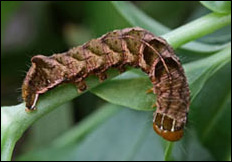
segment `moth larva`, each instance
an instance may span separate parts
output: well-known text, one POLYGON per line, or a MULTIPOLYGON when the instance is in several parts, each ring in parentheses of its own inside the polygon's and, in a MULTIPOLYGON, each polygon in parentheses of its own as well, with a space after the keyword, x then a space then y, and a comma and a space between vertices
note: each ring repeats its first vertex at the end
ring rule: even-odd
POLYGON ((115 30, 106 34, 99 38, 91 40, 83 45, 74 48, 62 54, 55 54, 49 57, 39 55, 35 56, 31 59, 32 65, 27 74, 22 86, 22 96, 26 104, 27 110, 34 110, 39 96, 50 89, 63 83, 73 83, 77 85, 78 91, 84 91, 87 87, 84 81, 84 79, 90 75, 97 75, 101 81, 102 80, 106 79, 105 71, 112 67, 116 67, 121 71, 125 65, 130 65, 134 67, 140 67, 143 71, 149 75, 150 79, 154 86, 153 91, 157 96, 156 104, 157 108, 154 113, 153 124, 154 130, 166 140, 173 141, 179 140, 183 135, 183 130, 187 120, 187 114, 189 110, 190 98, 189 87, 183 69, 177 56, 175 55, 173 50, 164 39, 156 36, 144 29, 136 27, 137 28, 128 28, 121 30, 115 30))

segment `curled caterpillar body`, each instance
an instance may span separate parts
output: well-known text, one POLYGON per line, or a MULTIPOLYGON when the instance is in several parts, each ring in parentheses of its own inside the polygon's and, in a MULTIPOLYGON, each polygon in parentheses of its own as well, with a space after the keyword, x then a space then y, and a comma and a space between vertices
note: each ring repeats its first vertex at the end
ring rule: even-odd
POLYGON ((154 130, 166 140, 173 141, 179 140, 183 135, 183 130, 187 120, 187 115, 189 108, 190 99, 189 88, 184 72, 179 60, 172 49, 164 39, 155 36, 148 31, 141 28, 128 28, 121 30, 116 30, 108 33, 99 38, 91 40, 83 45, 71 49, 65 53, 55 54, 49 57, 39 55, 35 56, 31 59, 32 65, 25 78, 22 87, 22 97, 26 103, 27 110, 33 110, 36 108, 36 104, 40 95, 62 83, 73 83, 77 85, 78 91, 84 91, 87 87, 84 81, 89 75, 94 75, 98 76, 100 81, 104 81, 107 77, 105 73, 110 67, 115 67, 122 71, 126 65, 130 65, 134 67, 140 67, 144 72, 148 74, 154 86, 153 90, 157 95, 157 99, 156 103, 157 107, 156 111, 154 112, 153 125, 154 130))

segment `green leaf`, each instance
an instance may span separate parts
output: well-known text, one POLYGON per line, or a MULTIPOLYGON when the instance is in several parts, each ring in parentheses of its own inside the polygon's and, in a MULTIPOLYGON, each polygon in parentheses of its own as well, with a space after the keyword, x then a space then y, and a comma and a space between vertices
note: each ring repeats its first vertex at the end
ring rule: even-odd
POLYGON ((196 130, 200 141, 211 153, 215 159, 220 160, 228 160, 231 155, 231 62, 229 62, 210 78, 200 92, 199 92, 191 106, 190 113, 191 123, 196 130))
POLYGON ((204 86, 207 80, 211 77, 219 70, 229 62, 231 61, 231 46, 228 46, 228 47, 221 51, 213 55, 203 59, 193 62, 191 62, 185 65, 184 66, 190 87, 191 91, 192 100, 195 98, 202 89, 204 86))
POLYGON ((36 147, 46 146, 49 142, 58 137, 64 132, 68 131, 73 125, 74 121, 73 112, 73 104, 70 102, 68 102, 64 104, 55 109, 51 112, 40 119, 31 126, 29 131, 30 133, 29 138, 23 142, 23 146, 22 151, 25 150, 32 148, 38 148, 36 147))
MULTIPOLYGON (((61 147, 57 147, 53 146, 52 148, 46 150, 38 151, 36 154, 32 153, 25 156, 19 159, 20 160, 32 159, 37 160, 46 160, 48 159, 53 160, 57 159, 62 160, 123 160, 132 160, 135 156, 139 157, 144 155, 148 143, 150 147, 153 147, 154 154, 150 154, 146 159, 151 159, 155 158, 162 160, 163 156, 163 152, 162 145, 161 141, 154 139, 154 136, 158 137, 153 131, 146 119, 147 117, 153 115, 150 113, 133 111, 114 105, 107 104, 103 109, 105 110, 111 111, 111 109, 117 109, 118 111, 113 115, 96 128, 92 130, 92 132, 85 136, 86 138, 81 137, 75 139, 71 141, 67 138, 61 137, 62 140, 66 140, 70 141, 61 147), (78 139, 82 139, 81 142, 74 142, 78 139), (57 152, 60 152, 56 156, 52 156, 57 152), (144 145, 145 140, 147 144, 144 145), (146 139, 147 135, 149 139, 146 139), (148 140, 153 139, 152 141, 148 140)), ((81 132, 78 126, 74 132, 81 132)), ((100 116, 97 115, 99 119, 100 116)), ((90 118, 88 119, 94 121, 90 118)), ((75 133, 72 134, 75 136, 75 133)))
POLYGON ((207 8, 215 12, 222 13, 230 13, 231 11, 231 1, 201 1, 199 2, 207 8))
POLYGON ((99 161, 106 160, 123 160, 137 161, 141 160, 143 161, 164 160, 166 154, 170 155, 169 159, 175 160, 184 159, 188 159, 190 160, 195 159, 214 160, 207 150, 198 142, 195 134, 191 134, 193 131, 186 133, 183 140, 171 145, 175 151, 175 156, 171 156, 171 149, 165 151, 164 149, 168 143, 161 139, 153 130, 151 125, 152 123, 152 112, 140 112, 113 105, 108 104, 103 107, 102 112, 105 111, 109 112, 112 110, 117 110, 116 112, 99 125, 94 124, 95 118, 100 118, 102 114, 97 113, 80 124, 80 127, 75 128, 66 134, 54 141, 52 145, 49 145, 45 148, 37 149, 22 156, 18 160, 70 160, 80 161, 83 160, 95 160, 99 161), (91 123, 91 131, 87 134, 83 133, 81 136, 82 128, 86 122, 90 129, 89 123, 91 123), (199 153, 204 154, 204 156, 199 156, 198 158, 199 153), (61 146, 58 141, 63 141, 61 146))
POLYGON ((52 141, 52 145, 59 148, 64 147, 68 145, 72 145, 73 142, 77 143, 83 138, 93 131, 100 125, 106 121, 104 120, 106 120, 122 109, 117 108, 120 107, 115 105, 106 104, 84 119, 78 125, 74 127, 56 140, 52 141))
POLYGON ((132 108, 138 110, 153 110, 152 106, 155 102, 155 96, 153 93, 149 94, 146 94, 146 90, 151 89, 152 85, 148 77, 149 76, 144 75, 141 71, 138 72, 134 70, 135 71, 129 71, 118 76, 110 81, 106 82, 105 82, 97 87, 92 89, 91 92, 105 100, 112 103, 132 108))

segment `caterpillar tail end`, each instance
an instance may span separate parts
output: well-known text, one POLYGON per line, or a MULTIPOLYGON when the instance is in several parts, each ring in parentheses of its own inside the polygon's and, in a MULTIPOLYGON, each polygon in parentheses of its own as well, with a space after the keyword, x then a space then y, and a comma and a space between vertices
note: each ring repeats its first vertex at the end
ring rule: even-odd
POLYGON ((153 123, 153 128, 156 133, 164 138, 164 139, 172 142, 177 141, 181 139, 184 133, 183 129, 178 130, 174 131, 164 130, 159 128, 156 124, 157 123, 153 123))
POLYGON ((184 126, 182 123, 180 126, 180 123, 169 116, 168 115, 157 112, 156 112, 152 115, 154 115, 153 122, 153 128, 155 132, 166 140, 172 142, 177 141, 181 139, 184 133, 184 126))

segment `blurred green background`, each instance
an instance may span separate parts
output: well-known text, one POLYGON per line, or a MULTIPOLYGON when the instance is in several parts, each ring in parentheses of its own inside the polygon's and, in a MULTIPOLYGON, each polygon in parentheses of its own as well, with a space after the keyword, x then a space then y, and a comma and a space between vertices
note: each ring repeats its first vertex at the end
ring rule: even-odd
MULTIPOLYGON (((131 26, 128 22, 119 12, 111 2, 86 2, 82 1, 74 2, 19 2, 13 2, 1 1, 1 106, 12 105, 20 103, 21 92, 20 87, 27 71, 30 66, 30 58, 36 54, 50 55, 66 51, 70 48, 81 44, 92 38, 95 38, 107 32, 112 30, 131 26)), ((57 109, 34 124, 25 134, 17 144, 14 154, 14 160, 27 152, 42 148, 46 146, 54 139, 78 123, 88 115, 106 103, 106 102, 92 94, 88 92, 71 102, 61 106, 62 108, 57 109)), ((198 2, 171 2, 162 2, 139 1, 135 2, 131 2, 141 10, 153 18, 169 28, 173 29, 194 19, 200 16, 210 12, 198 2)), ((201 42, 214 43, 223 43, 230 40, 230 36, 221 33, 230 29, 226 27, 226 30, 221 31, 219 36, 212 41, 210 35, 200 39, 201 42)), ((57 151, 56 149, 50 156, 59 154, 59 151, 68 152, 66 149, 57 151)), ((203 152, 204 156, 208 159, 208 153, 203 152)), ((183 62, 186 58, 181 58, 183 62)), ((151 113, 147 114, 151 118, 151 113)), ((146 122, 151 122, 149 118, 146 122)), ((126 110, 128 114, 130 110, 126 110)), ((112 160, 115 157, 111 156, 112 160)), ((41 156, 44 155, 42 151, 41 156)), ((70 160, 72 159, 70 154, 70 160)))

